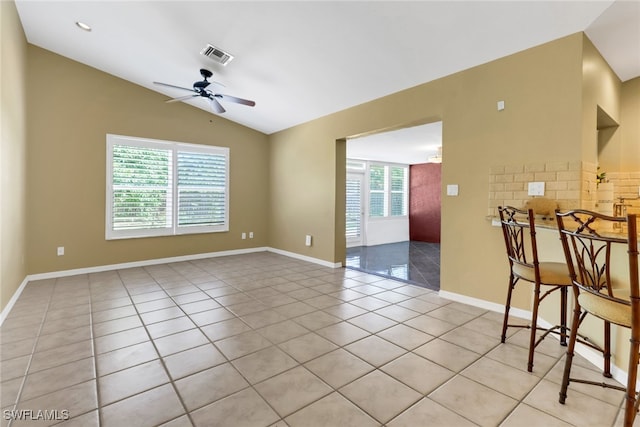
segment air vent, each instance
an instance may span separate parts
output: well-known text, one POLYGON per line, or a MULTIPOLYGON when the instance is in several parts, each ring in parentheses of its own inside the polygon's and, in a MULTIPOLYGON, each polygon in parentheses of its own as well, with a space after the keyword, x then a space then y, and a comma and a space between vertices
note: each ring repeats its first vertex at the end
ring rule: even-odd
POLYGON ((225 66, 234 58, 232 55, 214 46, 208 44, 200 53, 225 66))

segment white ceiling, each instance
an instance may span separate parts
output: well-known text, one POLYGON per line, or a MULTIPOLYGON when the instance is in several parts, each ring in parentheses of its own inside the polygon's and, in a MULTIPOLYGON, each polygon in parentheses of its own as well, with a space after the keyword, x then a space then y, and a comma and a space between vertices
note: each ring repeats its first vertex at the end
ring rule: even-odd
POLYGON ((369 160, 412 165, 411 164, 427 163, 430 157, 441 153, 438 149, 442 147, 442 121, 428 124, 389 131, 347 140, 347 158, 369 160))
MULTIPOLYGON (((171 97, 185 95, 183 91, 157 86, 151 82, 158 81, 188 87, 201 78, 198 69, 207 68, 215 73, 212 79, 225 85, 220 92, 257 101, 254 108, 226 102, 223 117, 268 134, 429 81, 580 31, 585 31, 623 82, 640 74, 640 0, 592 1, 378 1, 55 1, 15 0, 28 42, 171 97), (234 55, 235 59, 224 67, 198 53, 208 42, 234 55), (92 32, 85 32, 75 26, 77 20, 92 26, 92 32)), ((209 110, 206 100, 194 99, 192 105, 209 110)))

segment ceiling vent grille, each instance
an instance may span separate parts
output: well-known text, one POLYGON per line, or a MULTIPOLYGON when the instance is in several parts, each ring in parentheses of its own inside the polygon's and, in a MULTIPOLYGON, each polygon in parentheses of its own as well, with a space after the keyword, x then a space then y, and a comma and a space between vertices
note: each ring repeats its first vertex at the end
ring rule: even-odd
POLYGON ((214 46, 207 44, 201 51, 200 53, 205 56, 225 66, 234 58, 232 55, 214 46))

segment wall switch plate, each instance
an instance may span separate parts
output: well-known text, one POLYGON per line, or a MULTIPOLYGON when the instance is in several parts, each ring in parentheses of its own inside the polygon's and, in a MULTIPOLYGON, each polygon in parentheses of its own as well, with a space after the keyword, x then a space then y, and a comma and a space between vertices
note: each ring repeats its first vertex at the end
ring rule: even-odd
POLYGON ((249 238, 252 239, 254 238, 254 234, 253 232, 249 232, 249 238))
POLYGON ((448 185, 447 186, 447 195, 450 196, 458 196, 459 189, 457 184, 450 184, 448 185))
POLYGON ((497 102, 497 110, 499 111, 503 111, 505 108, 505 102, 501 100, 497 102))
POLYGON ((57 247, 57 256, 63 256, 64 254, 64 247, 57 247))
POLYGON ((245 232, 244 231, 241 235, 241 237, 243 240, 247 238, 245 237, 247 237, 245 232))
POLYGON ((529 182, 528 185, 528 195, 531 196, 543 196, 545 191, 545 183, 543 182, 529 182))
POLYGON ((312 236, 310 235, 306 235, 305 238, 305 245, 307 246, 311 246, 312 242, 312 236))

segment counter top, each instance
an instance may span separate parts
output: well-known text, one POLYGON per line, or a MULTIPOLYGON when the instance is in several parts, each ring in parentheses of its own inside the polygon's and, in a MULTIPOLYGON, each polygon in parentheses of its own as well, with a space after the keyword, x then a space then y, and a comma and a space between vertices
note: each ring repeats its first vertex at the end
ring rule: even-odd
MULTIPOLYGON (((535 217, 535 225, 537 229, 541 229, 558 230, 558 226, 555 217, 535 217)), ((609 230, 604 230, 598 229, 598 232, 603 236, 607 237, 620 238, 624 238, 626 235, 626 225, 623 229, 617 228, 619 229, 614 228, 609 230)), ((488 217, 491 221, 492 226, 501 227, 500 217, 488 217)), ((638 229, 639 230, 638 235, 640 237, 640 225, 638 229)), ((639 226, 640 224, 640 217, 638 218, 639 226)))

